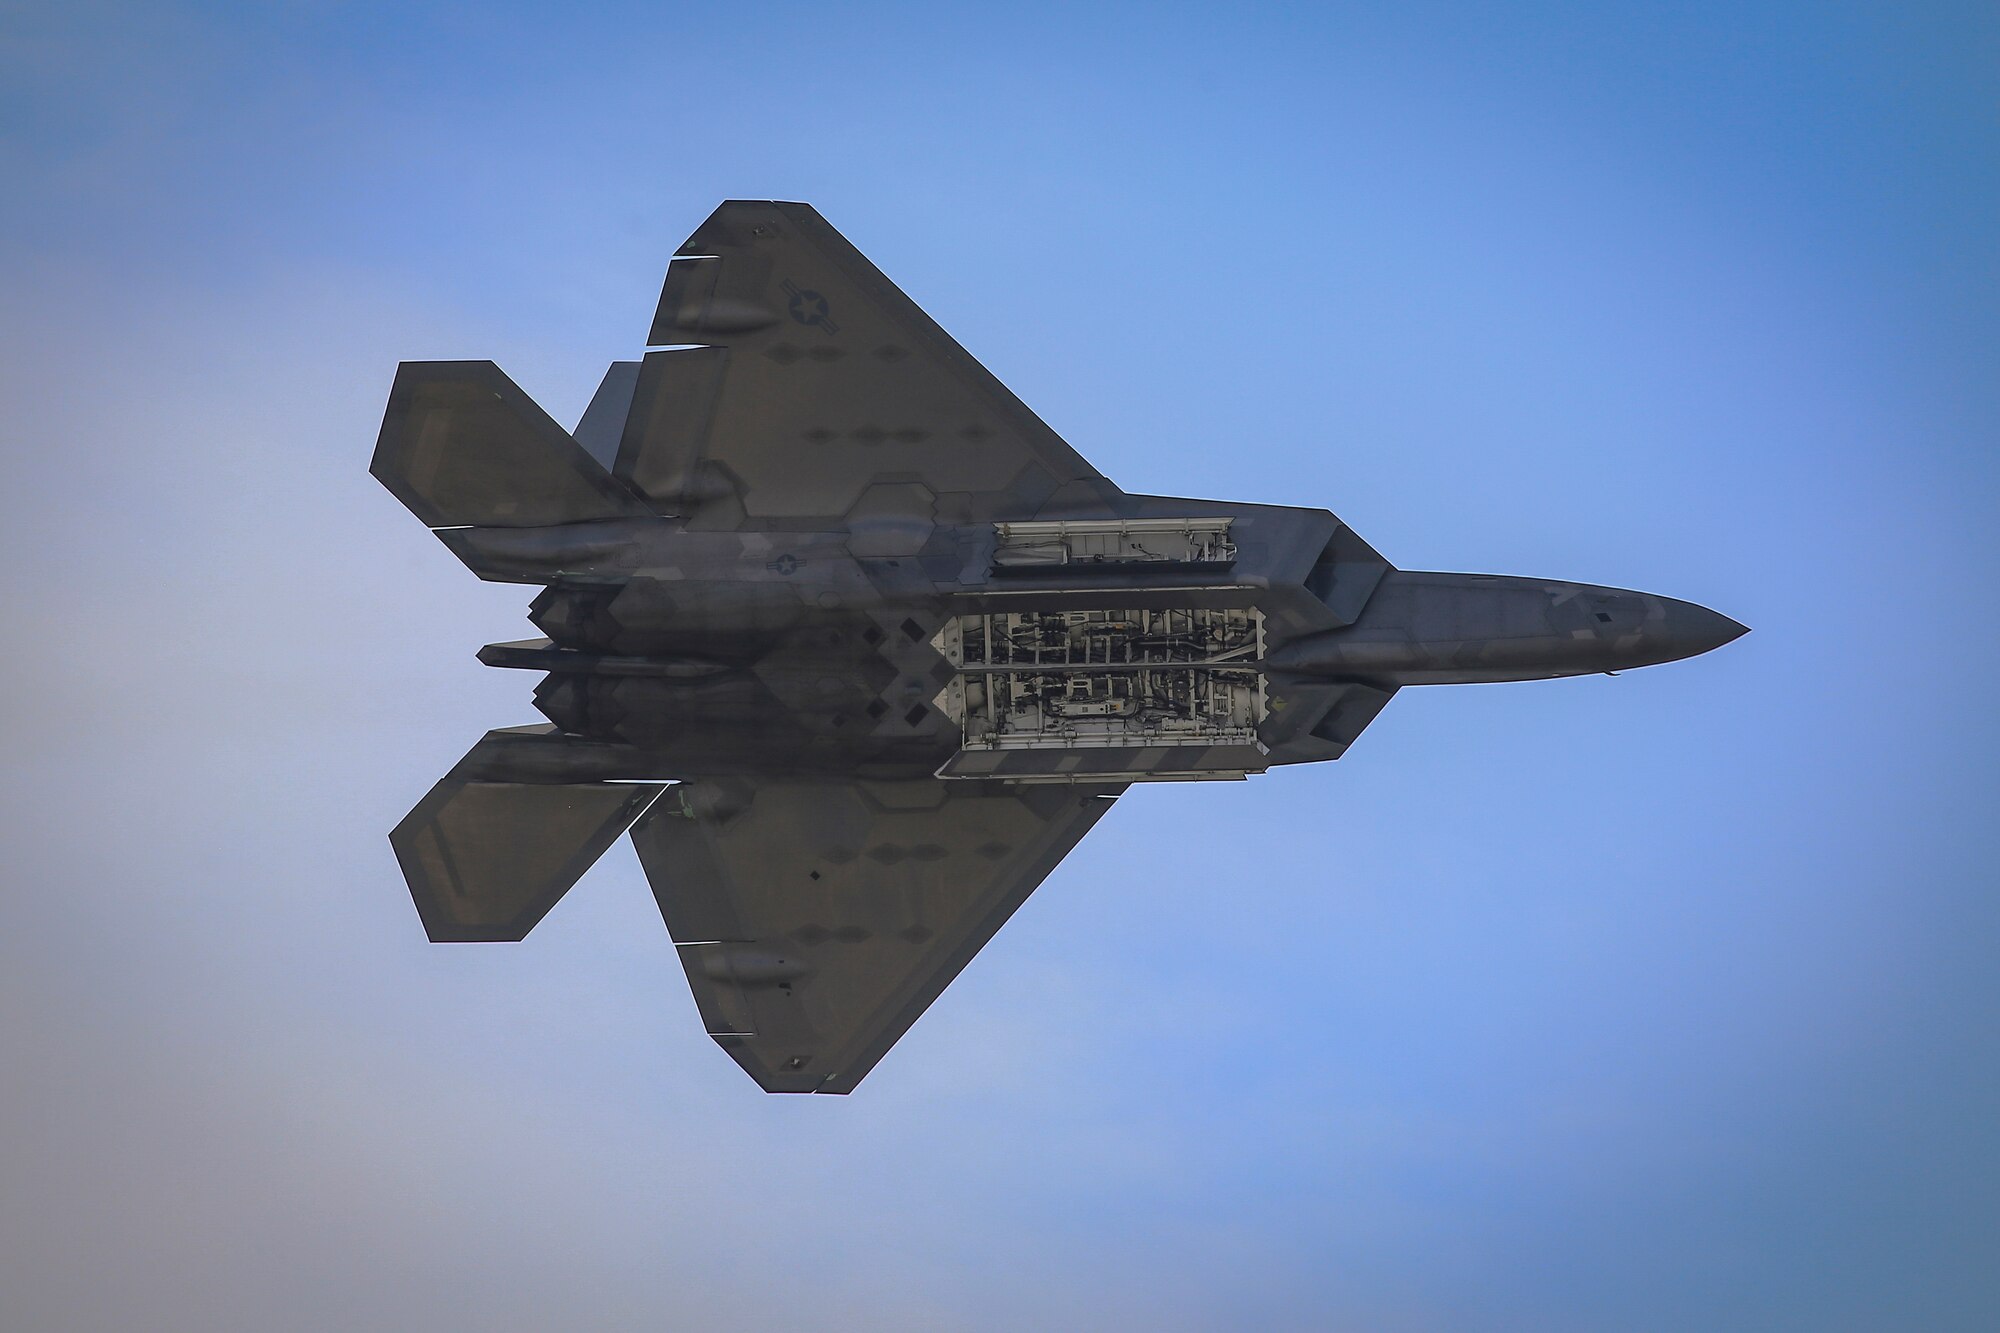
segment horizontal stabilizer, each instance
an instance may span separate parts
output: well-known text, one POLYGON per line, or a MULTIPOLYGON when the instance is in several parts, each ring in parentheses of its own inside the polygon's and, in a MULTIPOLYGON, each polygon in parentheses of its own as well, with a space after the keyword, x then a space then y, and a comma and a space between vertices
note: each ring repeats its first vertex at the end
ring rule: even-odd
POLYGON ((389 836, 429 937, 435 941, 519 941, 650 804, 664 784, 591 782, 567 784, 494 780, 494 752, 505 745, 491 736, 483 739, 398 825, 389 836))
POLYGON ((648 517, 652 512, 491 361, 403 362, 395 378, 370 472, 429 527, 536 527, 606 519, 648 517))

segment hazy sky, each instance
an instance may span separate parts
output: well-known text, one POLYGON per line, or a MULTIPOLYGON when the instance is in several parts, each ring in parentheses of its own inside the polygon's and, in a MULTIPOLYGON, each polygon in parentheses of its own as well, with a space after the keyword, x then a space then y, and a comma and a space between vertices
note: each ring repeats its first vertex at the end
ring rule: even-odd
POLYGON ((1994 831, 2000 438, 2000 19, 1991 5, 834 6, 4 5, 0 21, 0 532, 11 648, 0 767, 0 1326, 10 1330, 669 1329, 777 1324, 849 1329, 1982 1330, 2000 1326, 2000 842, 1994 831), (527 635, 524 588, 479 584, 365 472, 397 360, 490 357, 569 423, 608 362, 640 351, 668 254, 723 197, 809 200, 1085 455, 1129 490, 1330 506, 1399 566, 1522 573, 1642 588, 1715 606, 1756 632, 1708 658, 1610 679, 1405 691, 1343 761, 1236 783, 1135 789, 849 1099, 765 1097, 704 1035, 633 854, 621 843, 522 946, 427 945, 384 834, 486 727, 534 722, 528 676, 479 668, 478 645, 527 635))

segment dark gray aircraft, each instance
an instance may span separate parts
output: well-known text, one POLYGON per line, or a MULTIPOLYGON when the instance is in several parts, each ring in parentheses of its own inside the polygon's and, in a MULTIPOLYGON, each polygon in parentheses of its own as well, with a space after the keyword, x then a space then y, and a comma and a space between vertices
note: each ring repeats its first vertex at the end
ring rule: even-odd
POLYGON ((710 1033, 766 1091, 848 1093, 1132 782, 1240 778, 1280 765, 1339 758, 1401 686, 1542 679, 1662 663, 1708 651, 1746 631, 1717 612, 1650 594, 1540 579, 1399 571, 1327 510, 1129 494, 1100 475, 805 204, 732 200, 699 227, 669 265, 644 359, 613 364, 575 431, 566 432, 490 361, 403 363, 396 377, 370 471, 482 579, 541 585, 528 616, 546 637, 484 647, 481 662, 544 673, 534 700, 551 724, 490 731, 390 835, 424 925, 433 941, 520 940, 628 827, 710 1033))

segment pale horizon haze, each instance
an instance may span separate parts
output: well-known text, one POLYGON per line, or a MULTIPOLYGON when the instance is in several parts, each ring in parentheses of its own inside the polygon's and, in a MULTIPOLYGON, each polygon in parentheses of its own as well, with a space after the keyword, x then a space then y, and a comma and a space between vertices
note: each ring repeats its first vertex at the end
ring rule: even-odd
POLYGON ((2000 15, 1982 4, 855 5, 193 4, 0 5, 0 532, 9 648, 0 754, 0 1330, 1113 1329, 1523 1333, 2000 1328, 2000 850, 1994 833, 2000 409, 2000 15), (1329 507, 1399 567, 1523 574, 1638 588, 1715 607, 1754 632, 1706 657, 1609 678, 1403 691, 1345 758, 1247 781, 1134 788, 849 1098, 764 1096, 705 1035, 634 855, 621 841, 521 945, 427 944, 385 834, 485 729, 534 722, 532 676, 480 667, 480 644, 529 636, 526 587, 480 584, 366 472, 397 362, 490 357, 567 426, 610 361, 638 356, 672 249, 730 197, 808 201, 1087 458, 1128 491, 1329 507))

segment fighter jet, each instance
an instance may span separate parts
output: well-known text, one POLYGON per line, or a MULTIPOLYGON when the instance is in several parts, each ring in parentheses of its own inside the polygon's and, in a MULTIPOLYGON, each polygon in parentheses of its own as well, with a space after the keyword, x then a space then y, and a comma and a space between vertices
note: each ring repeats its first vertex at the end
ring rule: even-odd
POLYGON ((768 1092, 849 1093, 1119 797, 1134 783, 1241 779, 1276 766, 1339 759, 1402 686, 1530 680, 1621 670, 1694 656, 1740 636, 1745 627, 1703 607, 1650 594, 1544 579, 1399 570, 1328 510, 1127 493, 1100 474, 806 204, 734 200, 721 205, 671 259, 642 361, 613 363, 574 432, 563 429, 490 361, 404 362, 397 372, 370 471, 482 579, 539 586, 527 614, 543 637, 482 648, 482 663, 543 674, 533 697, 547 724, 489 731, 389 835, 422 921, 433 941, 519 941, 628 828, 710 1035, 768 1092))

